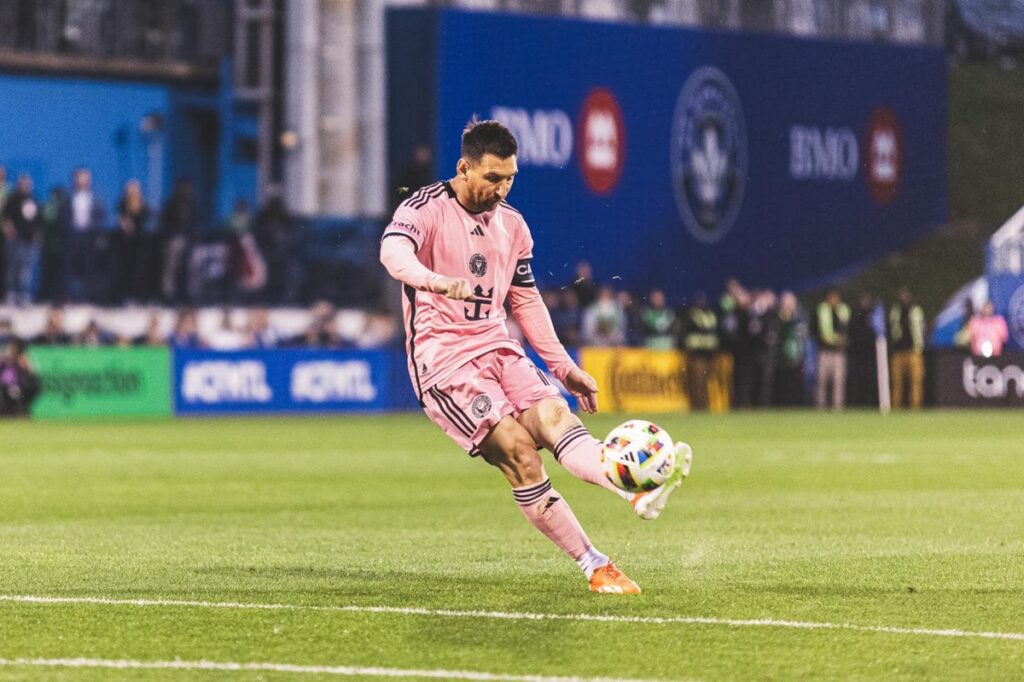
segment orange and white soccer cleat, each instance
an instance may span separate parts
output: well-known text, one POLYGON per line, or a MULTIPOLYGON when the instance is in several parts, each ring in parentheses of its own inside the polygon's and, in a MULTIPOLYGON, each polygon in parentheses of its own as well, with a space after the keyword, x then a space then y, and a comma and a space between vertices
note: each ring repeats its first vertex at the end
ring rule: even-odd
POLYGON ((595 570, 590 579, 590 591, 597 593, 632 595, 640 594, 641 590, 637 584, 622 572, 612 562, 595 570))
POLYGON ((693 453, 691 448, 688 444, 678 441, 675 445, 676 451, 676 466, 674 472, 664 484, 651 491, 633 495, 630 501, 637 516, 645 520, 652 520, 658 517, 666 505, 670 496, 681 484, 684 478, 688 477, 692 464, 693 453))

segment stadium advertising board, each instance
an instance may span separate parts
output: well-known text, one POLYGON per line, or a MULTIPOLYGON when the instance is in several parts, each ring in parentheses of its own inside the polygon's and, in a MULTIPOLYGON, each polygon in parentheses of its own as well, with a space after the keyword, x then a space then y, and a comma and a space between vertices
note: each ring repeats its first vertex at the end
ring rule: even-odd
POLYGON ((353 411, 378 411, 410 407, 415 404, 406 374, 404 354, 396 351, 380 350, 363 351, 291 350, 214 351, 177 349, 174 354, 174 406, 176 414, 326 412, 353 411))
POLYGON ((685 387, 685 354, 675 351, 657 351, 633 348, 611 348, 583 347, 580 352, 583 369, 594 376, 600 389, 598 396, 599 406, 602 411, 646 414, 684 411, 689 409, 689 401, 685 387))
POLYGON ((40 418, 103 416, 171 416, 169 351, 165 348, 85 348, 41 346, 30 348, 29 356, 41 378, 42 390, 32 407, 32 416, 40 418))
POLYGON ((931 368, 936 406, 988 407, 1024 407, 1024 354, 1007 354, 994 358, 975 357, 952 351, 938 351, 933 354, 931 368))
POLYGON ((459 154, 460 131, 472 116, 500 119, 519 138, 519 176, 510 200, 530 222, 536 244, 534 270, 541 284, 568 284, 578 260, 590 260, 598 280, 621 279, 620 286, 641 293, 658 286, 678 300, 698 289, 714 291, 729 276, 772 287, 803 286, 904 244, 946 220, 946 63, 941 49, 799 39, 773 36, 440 10, 391 10, 388 21, 390 167, 394 179, 417 143, 434 146, 437 177, 451 177, 459 154), (466 59, 466 55, 490 54, 492 45, 509 45, 500 59, 466 59))

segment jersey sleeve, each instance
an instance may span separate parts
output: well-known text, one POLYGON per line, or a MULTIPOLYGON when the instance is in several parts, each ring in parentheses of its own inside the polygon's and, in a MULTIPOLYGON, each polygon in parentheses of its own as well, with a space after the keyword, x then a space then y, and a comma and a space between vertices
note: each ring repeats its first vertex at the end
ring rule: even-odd
POLYGON ((532 258, 533 242, 532 237, 527 226, 523 222, 523 231, 517 252, 517 258, 512 280, 512 286, 521 287, 536 288, 536 283, 532 268, 532 258))
POLYGON ((433 228, 433 223, 427 206, 415 209, 403 203, 395 212, 391 221, 384 230, 381 241, 390 238, 408 239, 414 245, 414 251, 418 252, 427 239, 433 228))

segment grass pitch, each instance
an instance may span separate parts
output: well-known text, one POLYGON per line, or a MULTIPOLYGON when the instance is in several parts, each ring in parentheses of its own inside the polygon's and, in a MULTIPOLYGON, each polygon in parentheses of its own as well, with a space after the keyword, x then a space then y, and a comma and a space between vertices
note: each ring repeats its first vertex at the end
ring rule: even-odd
MULTIPOLYGON (((310 679, 320 669, 324 679, 381 679, 379 669, 416 670, 439 678, 544 680, 552 677, 653 679, 928 678, 1006 679, 1024 677, 1024 430, 1017 412, 933 412, 909 415, 780 413, 658 418, 673 435, 693 443, 694 473, 657 522, 641 522, 620 499, 570 477, 545 453, 549 473, 600 549, 611 555, 645 590, 639 598, 591 595, 576 567, 524 521, 499 473, 464 455, 421 415, 120 423, 5 423, 0 431, 0 679, 310 679), (31 659, 93 659, 119 665, 180 661, 181 669, 126 669, 28 664, 31 659), (147 600, 143 604, 22 601, 25 596, 147 600), (219 665, 263 663, 278 668, 203 672, 191 666, 200 660, 219 665), (289 606, 281 609, 222 608, 157 600, 289 606), (469 611, 561 615, 559 619, 465 615, 469 611), (703 618, 705 622, 632 620, 628 617, 703 618), (574 619, 581 613, 613 616, 605 621, 574 619), (415 608, 421 611, 374 611, 368 607, 415 608)), ((601 435, 622 419, 606 416, 586 420, 601 435)))

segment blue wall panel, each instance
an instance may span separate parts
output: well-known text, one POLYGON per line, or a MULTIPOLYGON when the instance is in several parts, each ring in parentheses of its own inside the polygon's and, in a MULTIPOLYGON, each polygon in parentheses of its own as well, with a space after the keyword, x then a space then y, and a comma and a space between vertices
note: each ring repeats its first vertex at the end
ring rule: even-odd
MULTIPOLYGON (((800 287, 899 247, 946 220, 946 63, 940 50, 811 40, 463 12, 392 12, 406 20, 392 20, 389 49, 399 51, 418 20, 433 39, 425 60, 437 69, 433 99, 404 101, 436 122, 437 175, 450 178, 459 155, 459 133, 471 115, 506 120, 520 138, 520 175, 509 201, 526 215, 536 240, 535 273, 544 285, 569 283, 576 260, 591 260, 599 280, 621 279, 621 285, 642 293, 657 285, 678 300, 698 289, 716 290, 729 275, 760 285, 800 287)), ((389 73, 393 93, 422 86, 420 74, 389 73)))

